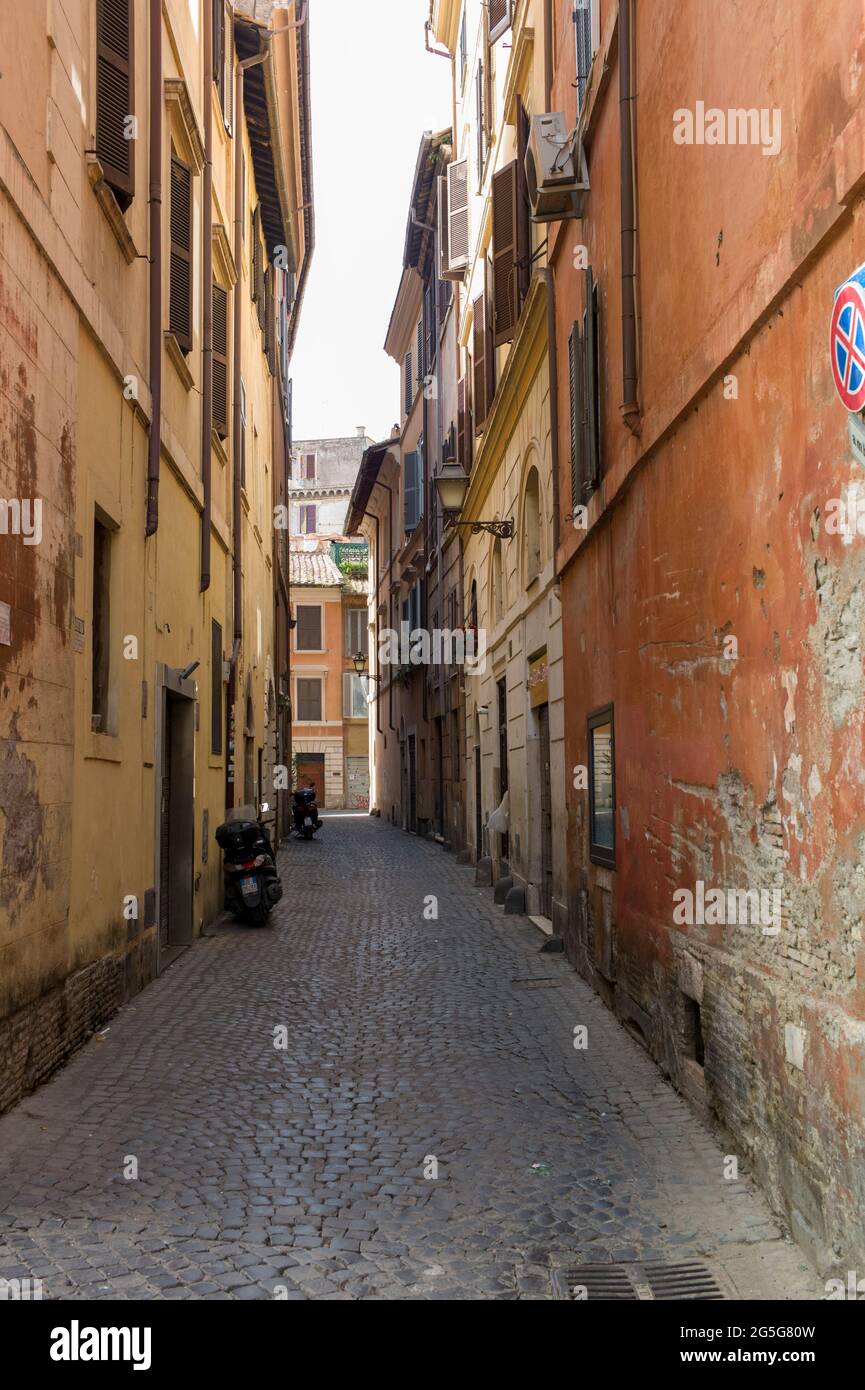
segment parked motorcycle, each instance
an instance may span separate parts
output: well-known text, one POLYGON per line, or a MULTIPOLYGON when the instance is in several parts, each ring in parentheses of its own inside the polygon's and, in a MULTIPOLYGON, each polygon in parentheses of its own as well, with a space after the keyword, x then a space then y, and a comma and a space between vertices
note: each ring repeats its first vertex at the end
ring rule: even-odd
POLYGON ((234 817, 216 829, 216 840, 223 851, 224 907, 252 925, 263 925, 283 892, 267 827, 257 817, 253 807, 241 807, 234 812, 234 817))
POLYGON ((322 823, 319 817, 315 790, 311 788, 302 788, 293 792, 293 815, 295 831, 299 837, 311 840, 322 823))

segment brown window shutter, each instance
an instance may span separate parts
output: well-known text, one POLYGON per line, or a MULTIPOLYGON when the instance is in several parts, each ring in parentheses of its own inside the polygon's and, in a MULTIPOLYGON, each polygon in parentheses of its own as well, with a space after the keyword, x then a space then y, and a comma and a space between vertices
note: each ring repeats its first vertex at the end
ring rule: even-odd
POLYGON ((513 339, 519 314, 516 241, 518 213, 517 200, 517 161, 513 160, 493 175, 492 186, 493 317, 494 341, 496 347, 513 339))
POLYGON ((131 202, 134 194, 134 140, 125 138, 125 119, 134 112, 134 37, 133 0, 98 0, 96 27, 97 48, 96 97, 96 152, 103 168, 105 180, 115 193, 121 207, 125 210, 131 202))
POLYGON ((216 83, 219 95, 221 108, 224 116, 226 107, 225 72, 224 56, 225 46, 225 15, 224 0, 211 0, 212 10, 213 56, 213 79, 216 83))
POLYGON ((530 120, 519 96, 517 102, 517 215, 516 239, 518 302, 520 312, 528 294, 531 278, 532 239, 531 224, 531 212, 526 169, 526 157, 530 133, 530 120))
POLYGON ((513 20, 513 0, 489 0, 489 12, 490 42, 494 43, 511 27, 513 20))
POLYGON ((265 323, 265 303, 264 266, 261 225, 260 205, 253 211, 252 242, 252 296, 257 308, 259 324, 263 330, 265 323))
POLYGON ((171 161, 170 248, 170 276, 169 327, 183 351, 188 353, 192 347, 192 304, 193 266, 192 233, 193 211, 191 169, 173 156, 171 161))
POLYGON ((583 441, 583 421, 584 345, 579 323, 574 323, 569 338, 570 427, 571 461, 571 501, 574 510, 585 502, 583 467, 584 450, 583 441))
POLYGON ((587 460, 586 477, 588 488, 598 487, 600 476, 599 401, 599 385, 598 302, 597 288, 594 282, 591 267, 587 267, 586 274, 585 360, 585 382, 586 456, 587 460))
POLYGON ((488 414, 486 354, 487 333, 486 328, 485 295, 483 294, 473 301, 473 373, 474 427, 476 432, 480 431, 488 414))
POLYGON ((477 178, 478 188, 482 186, 485 163, 486 147, 486 125, 485 102, 486 81, 483 61, 478 64, 476 79, 476 129, 477 151, 477 178))
POLYGON ((472 464, 472 437, 469 392, 469 378, 463 375, 458 383, 457 436, 457 459, 465 472, 469 474, 472 464))
POLYGON ((213 299, 213 428, 223 441, 228 435, 228 293, 222 286, 214 282, 212 287, 213 299))
POLYGON ((268 365, 271 375, 276 376, 277 372, 275 306, 274 272, 272 266, 268 266, 265 276, 265 340, 268 365))
POLYGON ((496 378, 496 364, 493 325, 493 302, 492 267, 490 259, 486 258, 484 268, 484 294, 485 328, 486 333, 484 357, 485 361, 485 388, 486 414, 488 415, 492 408, 497 385, 496 378))

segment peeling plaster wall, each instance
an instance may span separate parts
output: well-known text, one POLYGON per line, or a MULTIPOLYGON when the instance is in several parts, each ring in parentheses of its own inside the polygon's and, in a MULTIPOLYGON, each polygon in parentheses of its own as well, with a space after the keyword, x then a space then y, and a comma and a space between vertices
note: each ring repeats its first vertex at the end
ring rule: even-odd
MULTIPOLYGON (((631 440, 621 423, 620 279, 617 74, 614 66, 592 139, 590 216, 562 242, 586 241, 600 291, 604 504, 628 463, 637 464, 580 551, 571 536, 562 543, 567 768, 588 762, 586 715, 611 701, 615 708, 617 864, 613 871, 588 861, 588 796, 568 783, 568 954, 686 1095, 725 1125, 737 1152, 819 1266, 865 1259, 865 774, 863 770, 865 538, 827 533, 827 504, 865 476, 849 455, 847 419, 831 380, 827 337, 834 290, 865 258, 862 94, 865 48, 860 6, 841 4, 832 28, 818 31, 816 12, 767 2, 749 11, 749 47, 727 62, 732 26, 711 20, 705 43, 694 40, 698 7, 688 2, 637 23, 642 439, 631 440), (700 97, 720 105, 780 105, 786 139, 777 159, 743 148, 677 150, 671 139, 672 111, 700 97), (759 925, 676 925, 673 893, 697 882, 725 888, 781 890, 779 934, 764 936, 759 925), (699 1065, 695 1005, 705 1052, 699 1065)), ((566 255, 557 268, 560 359, 583 301, 566 255)))

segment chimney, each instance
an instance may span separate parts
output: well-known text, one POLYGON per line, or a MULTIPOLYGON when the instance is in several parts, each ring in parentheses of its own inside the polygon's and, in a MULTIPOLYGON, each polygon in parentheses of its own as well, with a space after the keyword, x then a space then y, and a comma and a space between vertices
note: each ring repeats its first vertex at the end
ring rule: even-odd
POLYGON ((362 438, 366 438, 366 429, 365 425, 357 425, 356 429, 358 437, 362 438))

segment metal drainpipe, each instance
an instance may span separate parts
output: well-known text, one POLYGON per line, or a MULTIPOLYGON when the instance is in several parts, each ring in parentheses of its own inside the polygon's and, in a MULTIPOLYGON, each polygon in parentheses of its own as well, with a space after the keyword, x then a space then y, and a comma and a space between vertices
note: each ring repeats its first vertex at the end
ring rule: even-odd
MULTIPOLYGON (((556 304, 554 271, 550 263, 544 269, 547 297, 547 328, 550 406, 550 429, 553 499, 553 547, 554 565, 560 541, 560 493, 559 460, 560 454, 558 373, 558 359, 556 325, 556 304)), ((552 104, 553 70, 553 26, 554 20, 552 0, 545 0, 544 13, 544 62, 545 110, 550 112, 552 104)))
POLYGON ((632 75, 632 23, 633 13, 631 0, 620 0, 619 25, 620 165, 621 217, 622 343, 623 383, 623 402, 620 409, 626 424, 634 430, 639 410, 637 398, 637 357, 635 271, 635 175, 633 157, 632 109, 633 104, 632 75))
MULTIPOLYGON (((374 514, 373 519, 375 527, 376 584, 375 593, 375 647, 377 684, 380 684, 380 670, 378 662, 379 642, 379 626, 378 599, 380 588, 379 564, 380 558, 380 528, 378 515, 374 514)), ((381 732, 380 705, 380 700, 377 694, 376 699, 376 732, 381 732)))
MULTIPOLYGON (((391 487, 377 478, 374 485, 380 487, 388 493, 388 540, 389 544, 388 561, 388 610, 391 628, 393 628, 392 601, 390 590, 393 562, 393 529, 392 524, 393 496, 391 487)), ((389 727, 392 731, 396 728, 393 722, 393 684, 391 675, 388 686, 389 700, 389 727)))
POLYGON ((162 323, 162 248, 161 225, 162 189, 162 0, 150 0, 150 131, 149 154, 149 230, 150 252, 149 313, 149 353, 151 408, 148 462, 145 536, 152 536, 158 528, 158 497, 161 445, 162 323))
POLYGON ((212 412, 213 390, 212 365, 213 339, 212 290, 212 187, 213 181, 212 148, 213 137, 212 122, 213 38, 213 7, 205 2, 203 10, 204 82, 204 162, 202 187, 203 207, 202 225, 203 247, 203 358, 201 462, 203 489, 203 504, 201 530, 200 592, 209 590, 211 580, 210 567, 212 501, 212 412))

